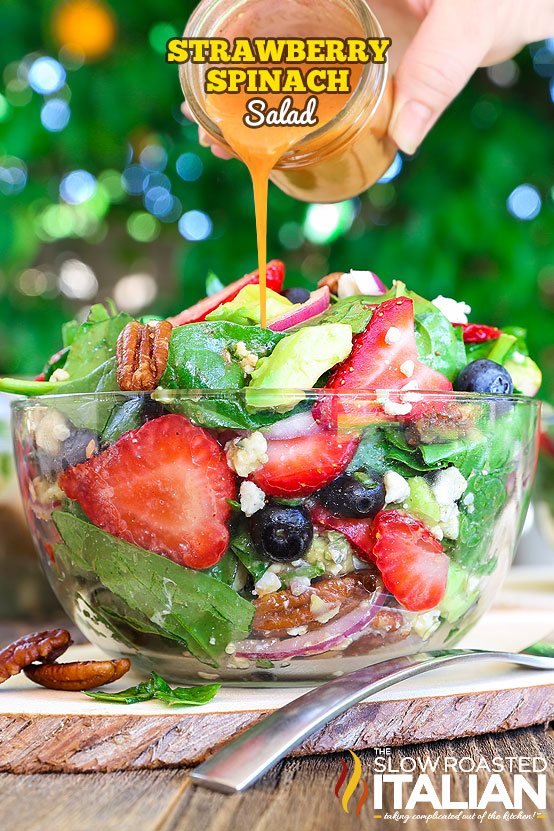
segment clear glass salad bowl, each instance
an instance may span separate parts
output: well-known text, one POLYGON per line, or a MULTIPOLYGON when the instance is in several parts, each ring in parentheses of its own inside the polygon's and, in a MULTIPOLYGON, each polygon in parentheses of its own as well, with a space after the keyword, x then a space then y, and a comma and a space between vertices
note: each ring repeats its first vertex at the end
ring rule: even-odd
POLYGON ((533 501, 536 512, 537 521, 542 534, 554 551, 554 408, 544 404, 541 422, 540 448, 537 469, 537 473, 533 497, 533 501))
POLYGON ((538 447, 539 402, 520 396, 386 391, 337 393, 328 390, 158 391, 150 393, 104 393, 46 396, 13 403, 13 425, 18 473, 27 518, 45 570, 61 603, 89 640, 111 653, 126 656, 176 682, 220 679, 234 683, 261 684, 309 682, 331 678, 369 663, 420 650, 452 646, 486 611, 508 570, 527 507, 538 447))

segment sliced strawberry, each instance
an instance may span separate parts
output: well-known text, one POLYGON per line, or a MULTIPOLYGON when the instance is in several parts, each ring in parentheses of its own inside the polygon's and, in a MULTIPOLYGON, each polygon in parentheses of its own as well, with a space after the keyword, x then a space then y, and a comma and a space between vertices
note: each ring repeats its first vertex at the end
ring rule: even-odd
POLYGON ((327 430, 313 434, 286 440, 270 440, 267 444, 268 461, 252 475, 252 480, 267 494, 284 498, 303 496, 310 494, 329 482, 346 469, 356 451, 360 438, 352 433, 341 435, 327 430))
POLYGON ((340 532, 354 545, 363 552, 370 557, 372 553, 373 546, 372 519, 352 519, 335 516, 320 504, 316 504, 310 511, 310 516, 313 522, 326 528, 340 532))
POLYGON ((180 415, 169 414, 153 420, 136 430, 129 431, 110 447, 86 462, 70 468, 60 477, 59 483, 69 498, 77 500, 92 522, 112 535, 167 557, 182 565, 198 568, 206 568, 218 562, 227 548, 229 534, 225 524, 231 511, 226 499, 236 499, 235 477, 227 466, 223 450, 207 432, 180 415))
POLYGON ((325 397, 314 406, 314 418, 326 425, 338 425, 344 428, 362 426, 381 420, 395 420, 394 405, 404 405, 407 410, 404 414, 412 418, 421 414, 421 404, 416 406, 417 394, 413 390, 452 390, 452 385, 448 379, 419 360, 415 337, 413 302, 410 298, 400 297, 382 303, 375 308, 373 316, 364 332, 356 336, 351 354, 335 371, 324 388, 335 393, 342 393, 384 390, 401 390, 406 387, 407 393, 389 396, 391 406, 384 405, 360 395, 338 395, 325 397))
MULTIPOLYGON (((174 317, 168 319, 176 327, 189 323, 198 322, 204 320, 208 314, 222 304, 233 300, 243 287, 259 283, 259 271, 255 270, 210 296, 203 299, 191 307, 184 310, 174 317)), ((267 287, 279 293, 282 289, 284 278, 285 267, 283 262, 278 260, 271 260, 266 266, 266 281, 267 287)))
POLYGON ((496 327, 485 325, 470 323, 466 324, 454 323, 453 326, 458 327, 463 327, 463 341, 466 343, 481 343, 498 339, 502 333, 501 330, 496 327))
POLYGON ((427 529, 423 523, 408 515, 395 510, 384 510, 374 518, 373 529, 374 544, 371 559, 377 565, 386 587, 402 605, 411 611, 426 611, 437 606, 445 594, 449 564, 449 558, 443 551, 439 542, 427 529))

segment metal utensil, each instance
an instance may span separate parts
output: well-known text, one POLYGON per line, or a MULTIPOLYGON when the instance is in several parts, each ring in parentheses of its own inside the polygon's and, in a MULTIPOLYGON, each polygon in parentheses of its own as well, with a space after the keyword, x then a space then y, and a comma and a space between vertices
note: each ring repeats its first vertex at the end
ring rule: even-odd
POLYGON ((324 684, 305 694, 261 720, 232 741, 193 771, 190 776, 192 783, 225 793, 240 792, 248 787, 316 730, 366 697, 423 673, 448 666, 490 661, 498 661, 533 669, 554 670, 554 631, 544 639, 531 645, 520 653, 474 650, 447 650, 423 653, 388 660, 366 667, 324 684))

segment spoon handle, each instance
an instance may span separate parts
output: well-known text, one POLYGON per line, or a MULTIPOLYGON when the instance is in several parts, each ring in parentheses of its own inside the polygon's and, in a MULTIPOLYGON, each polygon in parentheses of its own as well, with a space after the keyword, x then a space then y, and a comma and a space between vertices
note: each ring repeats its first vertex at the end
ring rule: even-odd
POLYGON ((248 787, 316 730, 366 697, 423 673, 449 665, 496 660, 530 668, 554 670, 554 658, 523 654, 470 650, 446 650, 438 652, 426 652, 415 655, 387 660, 361 669, 319 686, 265 717, 230 742, 191 773, 191 780, 195 784, 225 793, 240 792, 248 787))

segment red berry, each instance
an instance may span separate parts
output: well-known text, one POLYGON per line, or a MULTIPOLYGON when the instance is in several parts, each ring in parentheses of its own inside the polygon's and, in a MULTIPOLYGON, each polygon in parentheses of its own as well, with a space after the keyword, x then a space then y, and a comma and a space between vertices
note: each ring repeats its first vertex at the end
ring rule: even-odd
POLYGON ((235 477, 228 467, 224 453, 219 444, 204 430, 180 415, 169 414, 148 422, 140 428, 128 432, 106 450, 86 462, 70 468, 60 477, 60 485, 69 498, 77 500, 92 522, 114 536, 167 557, 182 565, 203 569, 213 565, 225 554, 229 538, 226 522, 231 511, 226 499, 236 499, 235 477))
POLYGON ((335 516, 320 504, 317 504, 311 509, 310 514, 312 521, 316 524, 341 533, 355 546, 363 552, 370 558, 372 553, 373 544, 372 519, 354 519, 339 517, 335 516))
MULTIPOLYGON (((413 301, 403 296, 382 303, 375 308, 372 318, 364 332, 356 336, 351 354, 335 371, 325 388, 336 393, 384 390, 399 390, 407 385, 412 394, 414 389, 452 391, 452 385, 445 376, 422 363, 419 359, 415 336, 413 301)), ((314 418, 324 424, 346 427, 364 425, 375 421, 394 420, 394 415, 388 414, 380 404, 361 395, 325 397, 314 406, 314 418)), ((413 403, 407 417, 412 418, 421 415, 422 404, 413 403)), ((390 397, 392 403, 404 403, 404 398, 402 394, 390 397)))
POLYGON ((345 470, 355 454, 360 438, 352 434, 339 434, 329 431, 324 431, 292 439, 270 440, 267 444, 268 461, 250 477, 266 494, 286 498, 308 495, 329 482, 345 470))
MULTIPOLYGON (((222 304, 233 300, 243 287, 259 283, 259 271, 255 270, 210 296, 201 300, 193 306, 184 310, 174 317, 168 318, 175 328, 188 323, 203 321, 208 314, 222 304)), ((266 286, 276 292, 281 292, 284 280, 285 267, 283 262, 278 260, 271 260, 266 267, 266 286)))
POLYGON ((502 333, 500 329, 492 326, 471 323, 463 324, 456 323, 452 325, 457 327, 459 326, 463 327, 463 341, 466 343, 480 343, 498 339, 502 333))
POLYGON ((373 549, 371 558, 381 573, 385 586, 401 604, 411 611, 425 611, 437 607, 445 594, 449 564, 449 558, 443 551, 439 542, 421 522, 408 515, 395 510, 384 510, 376 516, 373 525, 373 549))

